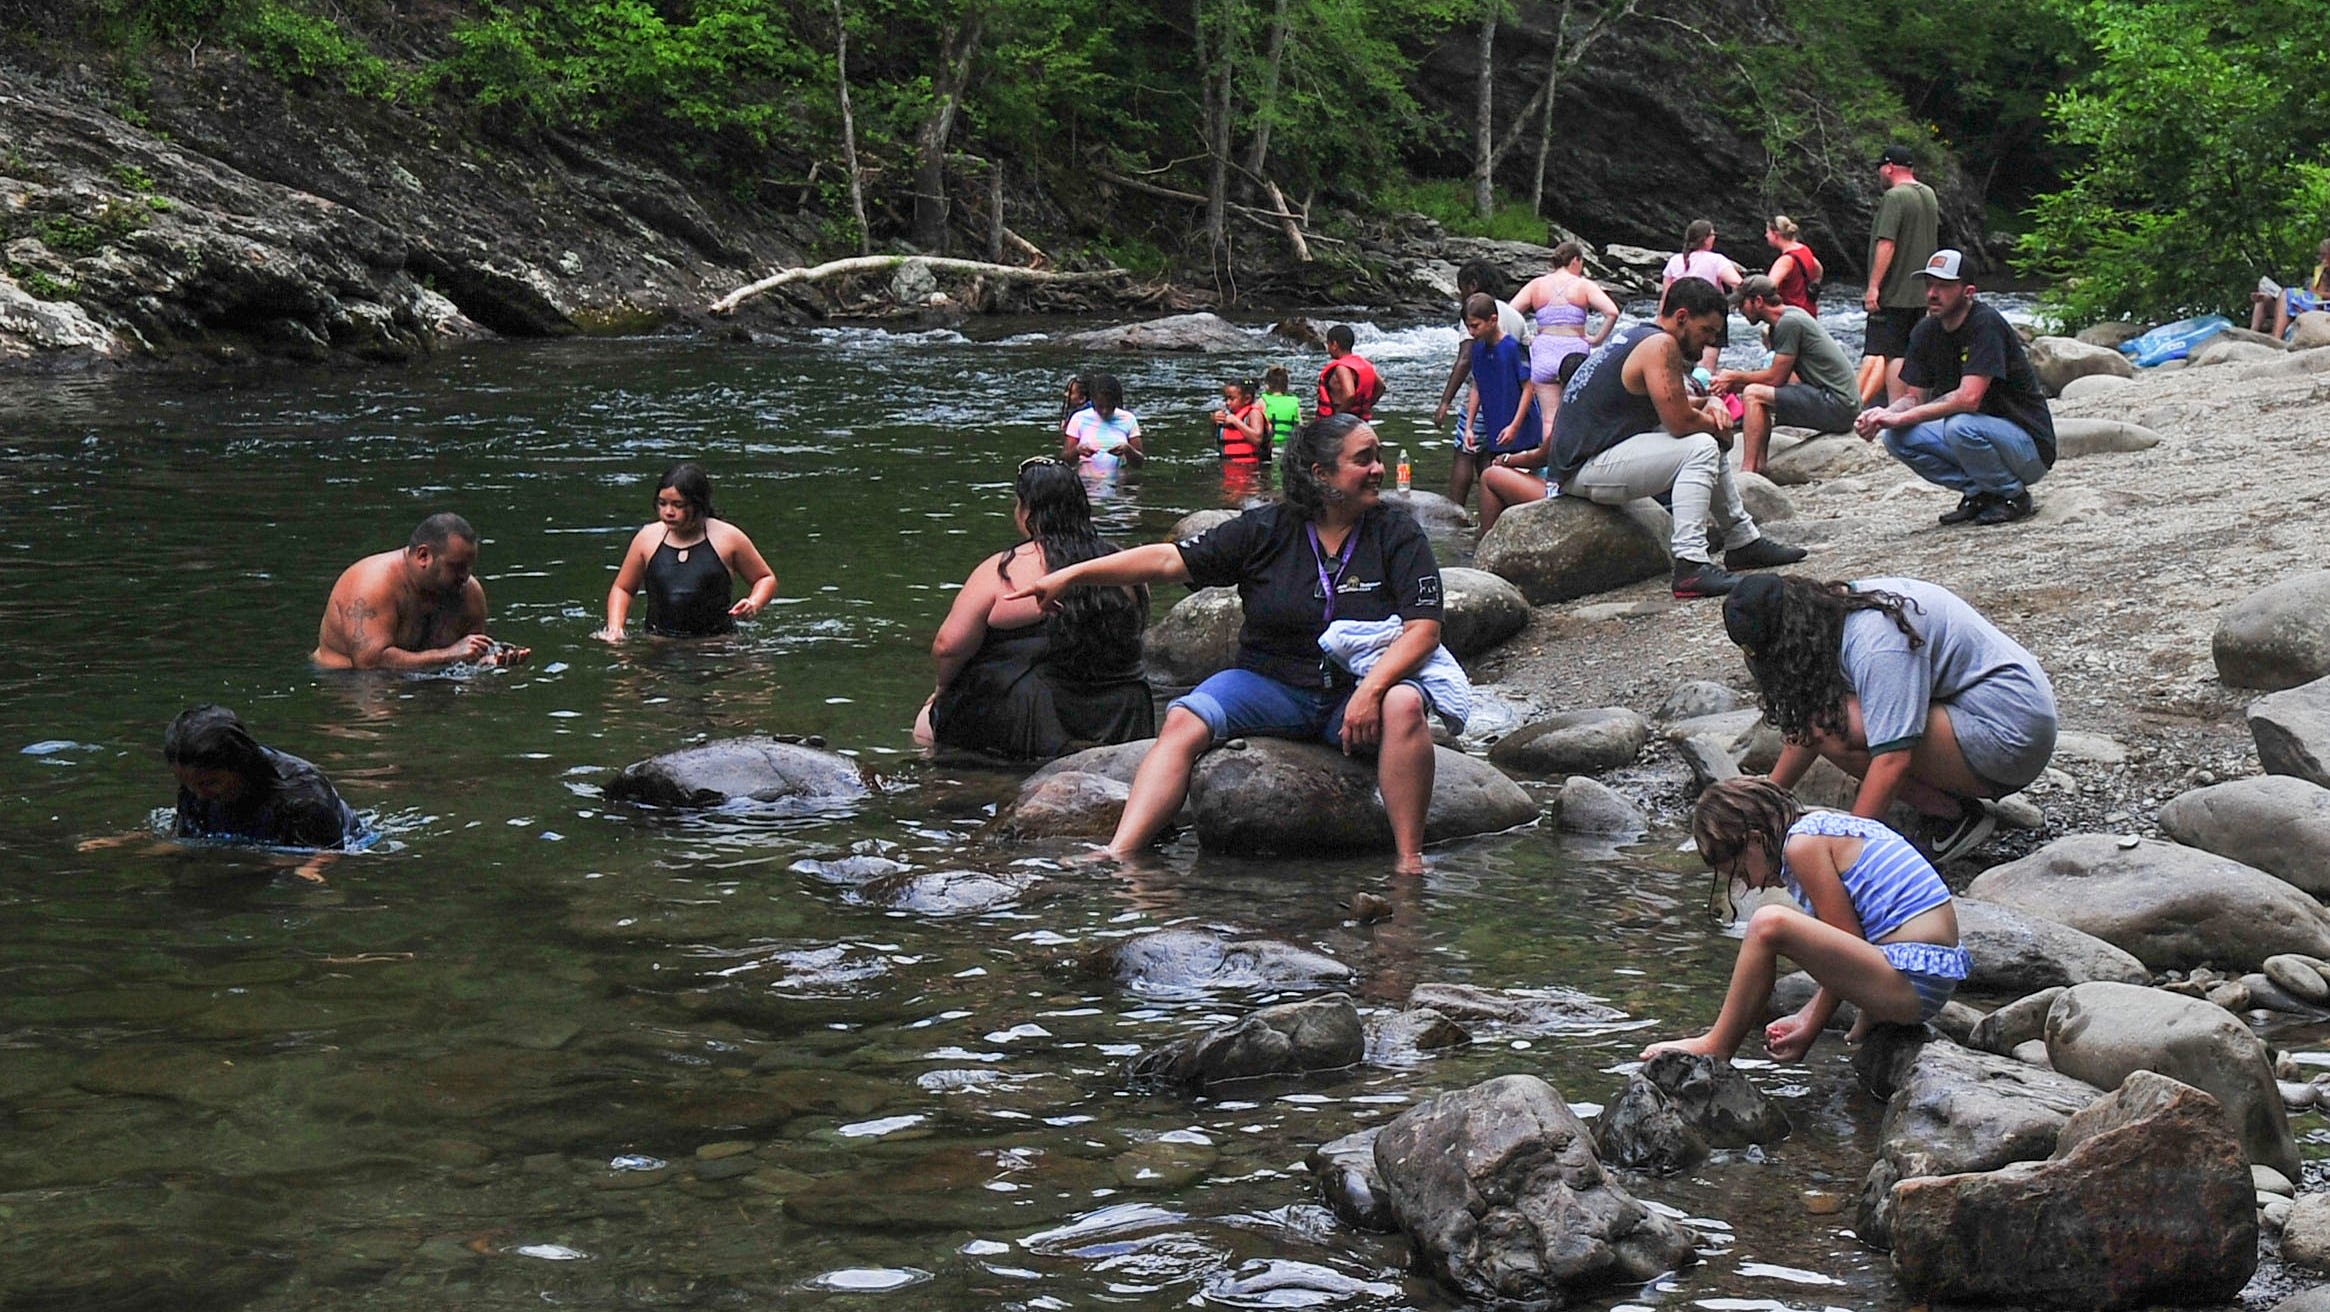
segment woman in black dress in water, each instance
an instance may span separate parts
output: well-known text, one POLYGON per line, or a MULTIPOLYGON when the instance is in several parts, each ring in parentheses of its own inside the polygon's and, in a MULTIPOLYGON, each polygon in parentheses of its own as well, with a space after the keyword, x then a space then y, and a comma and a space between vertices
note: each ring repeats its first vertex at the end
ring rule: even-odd
POLYGON ((655 495, 656 521, 641 528, 632 541, 608 597, 606 626, 599 636, 609 641, 622 640, 633 596, 644 587, 648 601, 646 628, 653 635, 675 637, 711 636, 732 631, 736 619, 753 617, 773 598, 777 585, 775 575, 745 533, 716 516, 708 476, 693 462, 673 465, 658 483, 655 495), (731 603, 736 578, 747 584, 748 595, 731 603))
POLYGON ((1147 590, 1140 587, 1083 589, 1049 616, 1033 601, 1004 601, 1004 595, 1055 570, 1117 551, 1094 530, 1088 496, 1075 466, 1049 456, 1023 462, 1016 481, 1015 522, 1023 540, 978 565, 966 579, 931 648, 937 668, 936 689, 917 717, 915 740, 1019 759, 1045 759, 1089 746, 1138 740, 1154 734, 1154 702, 1141 670, 1141 646, 1148 610, 1147 590))

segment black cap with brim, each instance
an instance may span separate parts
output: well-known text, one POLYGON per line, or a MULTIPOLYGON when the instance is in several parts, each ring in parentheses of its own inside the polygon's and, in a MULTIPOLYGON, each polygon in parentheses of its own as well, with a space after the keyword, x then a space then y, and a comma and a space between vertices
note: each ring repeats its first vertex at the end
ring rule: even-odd
POLYGON ((1724 601, 1723 616, 1727 633, 1734 644, 1751 653, 1766 647, 1778 633, 1780 625, 1780 598, 1784 582, 1780 576, 1768 574, 1749 574, 1742 578, 1724 601))
POLYGON ((1914 153, 1906 146, 1896 144, 1885 148, 1878 161, 1879 166, 1890 165, 1908 167, 1914 166, 1914 153))

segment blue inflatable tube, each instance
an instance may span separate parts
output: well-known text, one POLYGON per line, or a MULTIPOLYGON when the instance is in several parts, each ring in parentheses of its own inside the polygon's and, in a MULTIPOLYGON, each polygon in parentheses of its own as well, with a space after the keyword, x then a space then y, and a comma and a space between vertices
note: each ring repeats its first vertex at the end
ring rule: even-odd
POLYGON ((2151 367, 2168 361, 2184 359, 2193 349, 2233 324, 2223 315, 2206 315, 2156 327, 2122 344, 2119 349, 2140 367, 2151 367))

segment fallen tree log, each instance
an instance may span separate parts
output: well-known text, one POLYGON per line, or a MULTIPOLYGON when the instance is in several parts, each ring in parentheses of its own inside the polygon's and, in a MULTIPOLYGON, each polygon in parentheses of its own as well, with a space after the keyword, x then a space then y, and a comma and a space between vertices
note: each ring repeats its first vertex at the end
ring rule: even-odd
POLYGON ((888 270, 912 262, 921 262, 933 271, 985 275, 1000 279, 1061 284, 1085 284, 1115 281, 1132 277, 1127 270, 1115 268, 1089 272, 1065 272, 951 258, 910 255, 874 255, 846 258, 817 265, 783 270, 724 295, 708 308, 716 315, 728 315, 746 300, 787 285, 815 282, 835 277, 888 270))

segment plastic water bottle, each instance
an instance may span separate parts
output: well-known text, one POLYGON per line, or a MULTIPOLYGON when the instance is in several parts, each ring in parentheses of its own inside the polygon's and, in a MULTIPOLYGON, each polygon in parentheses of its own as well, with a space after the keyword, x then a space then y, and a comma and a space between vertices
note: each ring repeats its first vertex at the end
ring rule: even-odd
POLYGON ((1399 492, 1405 494, 1411 490, 1412 476, 1412 466, 1408 451, 1403 447, 1400 451, 1396 468, 1396 485, 1399 492))

